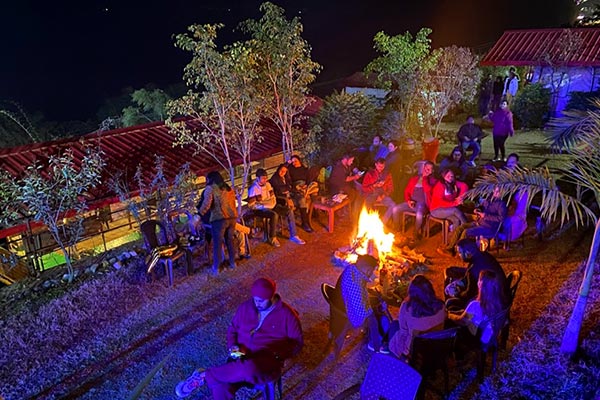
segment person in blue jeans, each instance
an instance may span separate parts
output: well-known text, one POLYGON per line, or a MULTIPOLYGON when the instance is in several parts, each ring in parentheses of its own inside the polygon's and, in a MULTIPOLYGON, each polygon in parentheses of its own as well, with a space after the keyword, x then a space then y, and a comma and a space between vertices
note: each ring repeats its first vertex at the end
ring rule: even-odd
POLYGON ((480 126, 476 124, 473 116, 469 115, 466 120, 466 123, 459 128, 457 135, 461 147, 466 156, 466 150, 472 150, 472 154, 467 162, 469 166, 473 167, 476 166, 475 161, 481 151, 481 141, 485 136, 480 126))

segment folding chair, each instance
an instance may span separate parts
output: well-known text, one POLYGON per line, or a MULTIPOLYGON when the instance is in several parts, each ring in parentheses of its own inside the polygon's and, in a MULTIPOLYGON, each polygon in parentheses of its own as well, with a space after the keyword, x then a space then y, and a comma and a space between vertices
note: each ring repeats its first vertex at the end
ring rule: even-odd
POLYGON ((326 283, 322 283, 321 290, 323 296, 330 306, 329 327, 329 343, 333 345, 335 358, 338 359, 345 340, 346 333, 350 326, 343 303, 339 302, 340 296, 336 292, 336 288, 326 283))

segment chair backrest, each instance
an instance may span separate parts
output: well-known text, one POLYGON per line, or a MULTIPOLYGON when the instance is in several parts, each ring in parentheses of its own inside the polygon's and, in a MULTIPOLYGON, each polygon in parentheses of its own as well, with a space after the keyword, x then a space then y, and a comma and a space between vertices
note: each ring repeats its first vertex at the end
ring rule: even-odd
POLYGON ((394 356, 378 353, 374 353, 368 366, 366 375, 360 389, 361 399, 376 399, 383 398, 387 400, 410 400, 416 397, 422 377, 419 373, 409 365, 394 356))
POLYGON ((509 314, 510 306, 505 309, 499 312, 492 316, 485 319, 478 327, 477 336, 480 340, 480 344, 482 349, 486 351, 490 348, 498 348, 498 338, 502 329, 507 323, 509 314), (491 335, 488 341, 485 341, 486 333, 487 329, 491 329, 491 335))
POLYGON ((507 274, 507 283, 509 286, 509 291, 510 297, 509 301, 511 305, 514 300, 515 296, 521 279, 522 279, 522 272, 518 270, 515 270, 507 274))
POLYGON ((161 246, 168 244, 165 227, 161 222, 154 220, 149 220, 142 223, 140 227, 141 232, 144 239, 146 246, 149 251, 156 247, 161 246))
POLYGON ((412 340, 411 365, 423 375, 429 375, 440 369, 447 368, 447 362, 454 349, 458 328, 450 328, 445 330, 428 332, 417 336, 412 340))

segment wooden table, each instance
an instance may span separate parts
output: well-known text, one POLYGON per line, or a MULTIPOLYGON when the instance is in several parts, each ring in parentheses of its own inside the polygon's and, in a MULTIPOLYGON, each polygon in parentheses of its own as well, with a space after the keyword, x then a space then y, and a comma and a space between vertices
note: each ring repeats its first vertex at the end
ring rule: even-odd
POLYGON ((335 211, 342 209, 350 204, 350 200, 347 198, 342 201, 343 202, 337 203, 329 201, 324 202, 318 201, 314 202, 312 206, 315 210, 316 209, 328 212, 328 232, 331 233, 333 232, 334 228, 335 211))

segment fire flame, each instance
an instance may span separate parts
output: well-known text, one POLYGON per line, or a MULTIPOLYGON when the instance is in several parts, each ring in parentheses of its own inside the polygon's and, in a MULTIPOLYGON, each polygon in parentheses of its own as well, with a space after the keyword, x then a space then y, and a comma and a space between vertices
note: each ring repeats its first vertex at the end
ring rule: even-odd
POLYGON ((357 248, 356 253, 361 254, 370 254, 372 250, 369 249, 369 243, 374 244, 379 253, 391 253, 394 240, 394 233, 385 233, 383 224, 376 211, 368 210, 363 207, 359 219, 357 239, 361 241, 361 245, 357 248))

